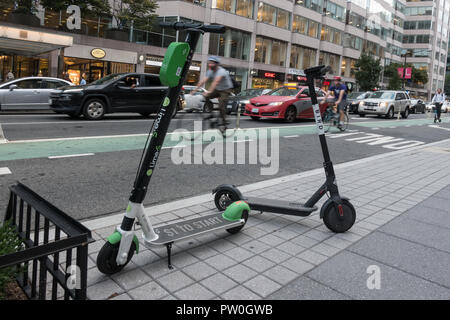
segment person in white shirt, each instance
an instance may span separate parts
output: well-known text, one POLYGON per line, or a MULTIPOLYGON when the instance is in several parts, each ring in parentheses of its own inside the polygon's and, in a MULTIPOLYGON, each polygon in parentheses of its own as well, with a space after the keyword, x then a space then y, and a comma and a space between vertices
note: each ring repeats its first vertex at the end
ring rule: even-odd
POLYGON ((440 88, 438 88, 436 94, 433 96, 432 103, 436 104, 435 105, 435 114, 434 123, 438 122, 437 121, 441 122, 441 108, 445 100, 445 95, 440 88))

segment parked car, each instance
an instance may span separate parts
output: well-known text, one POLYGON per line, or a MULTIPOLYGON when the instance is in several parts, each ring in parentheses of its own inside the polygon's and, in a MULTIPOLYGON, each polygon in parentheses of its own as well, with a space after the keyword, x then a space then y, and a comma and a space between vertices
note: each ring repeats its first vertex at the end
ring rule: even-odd
MULTIPOLYGON (((309 96, 309 88, 306 86, 283 86, 272 91, 265 95, 250 99, 248 104, 246 104, 244 115, 250 116, 254 120, 258 120, 262 118, 268 118, 283 119, 287 122, 293 122, 299 118, 314 118, 311 100, 309 96)), ((324 102, 325 92, 317 87, 316 90, 319 102, 321 114, 326 110, 327 106, 324 102)))
POLYGON ((348 94, 347 96, 347 100, 349 108, 349 112, 357 114, 358 112, 359 103, 364 99, 369 98, 369 96, 373 93, 369 91, 365 92, 353 92, 348 94))
POLYGON ((400 112, 403 118, 407 118, 409 115, 411 107, 411 102, 407 93, 403 91, 377 91, 372 93, 370 97, 361 101, 358 110, 360 117, 365 117, 366 114, 371 114, 380 116, 384 116, 389 119, 394 117, 396 113, 400 112))
MULTIPOLYGON (((441 107, 441 113, 446 113, 450 111, 450 103, 449 101, 445 101, 441 107)), ((430 102, 426 104, 426 111, 429 112, 434 112, 435 104, 430 102)))
MULTIPOLYGON (((198 91, 193 94, 192 95, 192 91, 196 88, 196 86, 192 86, 186 85, 185 87, 184 85, 182 90, 184 94, 185 106, 184 108, 185 112, 190 112, 188 113, 195 111, 200 112, 204 112, 209 111, 205 109, 205 99, 203 95, 203 94, 208 91, 204 88, 199 88, 198 91)), ((218 100, 217 98, 210 100, 214 104, 218 104, 218 100)))
POLYGON ((411 113, 425 113, 425 104, 423 100, 417 99, 411 99, 411 113))
POLYGON ((254 89, 247 89, 242 91, 235 96, 230 98, 228 102, 227 109, 227 113, 230 114, 234 112, 237 112, 238 108, 239 106, 242 114, 244 113, 245 109, 245 105, 249 103, 249 99, 259 96, 264 95, 273 90, 269 89, 257 88, 252 88, 254 89))
POLYGON ((49 77, 24 77, 7 82, 0 85, 0 110, 44 110, 49 109, 49 96, 51 91, 62 86, 74 86, 71 82, 61 79, 49 77))
MULTIPOLYGON (((168 88, 160 84, 159 75, 154 74, 136 73, 119 73, 117 74, 112 74, 84 86, 69 86, 61 88, 51 93, 49 102, 51 109, 57 112, 64 113, 72 117, 78 117, 82 115, 87 119, 92 120, 98 120, 104 117, 105 114, 119 112, 136 112, 146 117, 159 111, 161 103, 167 92, 168 88)), ((174 118, 178 110, 182 108, 182 102, 180 97, 173 114, 174 118)))

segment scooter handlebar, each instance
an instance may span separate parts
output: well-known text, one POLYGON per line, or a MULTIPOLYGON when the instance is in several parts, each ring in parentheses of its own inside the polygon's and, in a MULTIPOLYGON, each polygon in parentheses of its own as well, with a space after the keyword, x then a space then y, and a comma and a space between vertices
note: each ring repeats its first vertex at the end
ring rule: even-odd
POLYGON ((331 67, 331 66, 320 65, 315 67, 309 68, 305 70, 304 71, 307 76, 311 76, 315 78, 318 78, 323 76, 332 70, 331 67))
POLYGON ((222 25, 206 25, 199 23, 194 23, 174 22, 161 22, 159 25, 163 28, 172 28, 176 30, 195 29, 201 30, 205 32, 212 33, 225 33, 226 29, 226 27, 222 25))

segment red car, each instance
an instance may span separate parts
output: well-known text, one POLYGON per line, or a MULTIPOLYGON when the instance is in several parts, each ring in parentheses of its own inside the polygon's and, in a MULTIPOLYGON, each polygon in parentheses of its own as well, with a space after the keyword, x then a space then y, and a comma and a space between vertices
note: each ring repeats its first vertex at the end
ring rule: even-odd
MULTIPOLYGON (((272 91, 264 95, 250 99, 248 105, 246 103, 244 115, 250 116, 254 120, 258 120, 262 118, 270 118, 283 119, 287 122, 293 122, 297 119, 304 118, 314 118, 311 100, 309 96, 309 88, 306 86, 283 86, 272 91)), ((327 103, 323 103, 326 93, 322 90, 316 87, 316 91, 320 107, 322 116, 327 107, 327 103)))

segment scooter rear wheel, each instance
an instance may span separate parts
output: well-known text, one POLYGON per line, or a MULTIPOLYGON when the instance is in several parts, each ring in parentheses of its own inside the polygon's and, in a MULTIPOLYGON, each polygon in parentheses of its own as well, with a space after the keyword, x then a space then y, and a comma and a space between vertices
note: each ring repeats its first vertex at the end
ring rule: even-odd
POLYGON ((247 211, 243 211, 242 216, 242 217, 245 221, 245 223, 239 226, 233 228, 227 229, 225 230, 231 234, 234 234, 239 232, 245 225, 247 221, 249 216, 249 212, 247 211))
POLYGON ((326 207, 324 211, 323 219, 324 223, 327 227, 327 228, 336 233, 341 233, 345 232, 350 229, 353 225, 356 219, 356 211, 352 204, 348 200, 342 199, 342 203, 343 215, 341 219, 336 211, 335 206, 333 202, 329 202, 326 207))
POLYGON ((123 265, 117 265, 116 259, 119 251, 120 242, 115 244, 111 244, 108 240, 103 246, 98 254, 96 262, 98 270, 103 273, 109 275, 116 273, 122 270, 130 261, 134 254, 136 250, 136 246, 133 240, 128 255, 126 263, 123 265))

